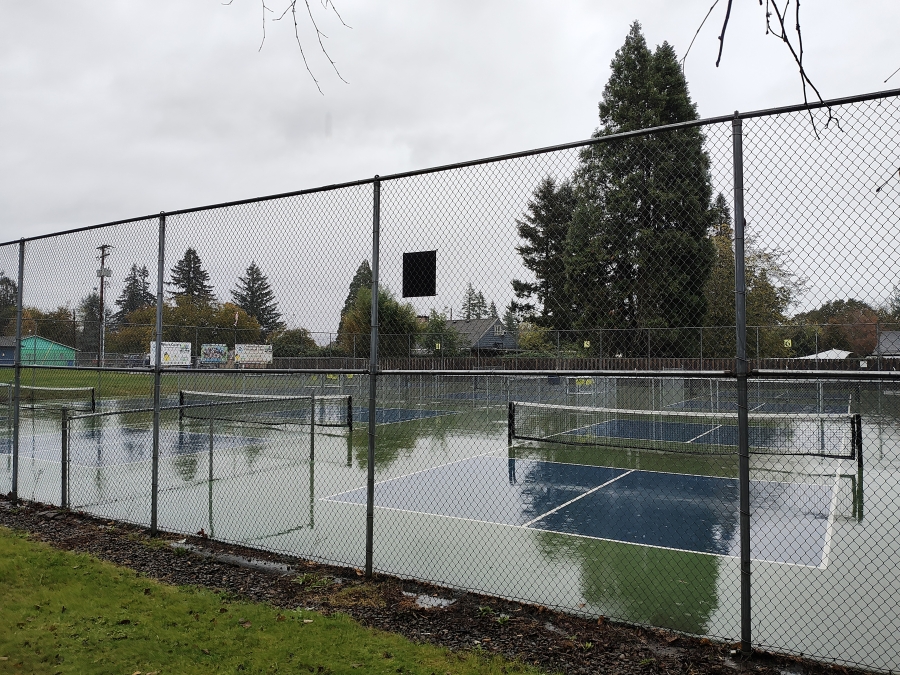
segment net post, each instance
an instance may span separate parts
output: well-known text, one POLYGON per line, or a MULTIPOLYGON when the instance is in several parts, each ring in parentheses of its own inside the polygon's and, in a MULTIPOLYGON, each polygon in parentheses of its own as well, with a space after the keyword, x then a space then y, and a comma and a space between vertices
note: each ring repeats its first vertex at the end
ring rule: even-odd
POLYGON ((515 403, 511 401, 508 404, 507 428, 508 442, 508 446, 512 446, 514 437, 515 419, 515 403))
POLYGON ((748 658, 752 652, 751 608, 750 508, 749 487, 750 480, 749 457, 748 401, 748 365, 746 351, 746 294, 744 232, 745 228, 743 164, 743 138, 742 119, 736 110, 732 123, 734 186, 734 217, 736 341, 737 347, 735 361, 738 408, 739 494, 741 593, 741 654, 748 658))
POLYGON ((316 401, 315 396, 313 393, 310 398, 310 453, 309 458, 312 463, 315 458, 315 416, 316 408, 315 410, 316 401))
POLYGON ((68 508, 68 480, 69 454, 68 411, 64 406, 61 410, 61 470, 60 474, 61 480, 60 507, 64 509, 68 508))
POLYGON ((165 230, 166 220, 165 213, 161 212, 159 219, 158 252, 157 287, 156 318, 155 333, 156 339, 154 347, 153 392, 153 433, 152 448, 150 532, 153 537, 157 534, 158 518, 158 489, 159 455, 160 411, 161 368, 163 330, 162 326, 165 245, 165 230))
POLYGON ((380 231, 380 216, 381 184, 379 178, 376 174, 373 185, 373 228, 372 261, 371 314, 370 352, 369 357, 368 445, 367 458, 367 487, 365 563, 365 576, 371 579, 373 572, 374 522, 374 472, 376 440, 376 403, 378 359, 378 334, 379 318, 378 314, 380 231))
POLYGON ((854 443, 858 466, 859 471, 862 472, 863 468, 863 457, 862 436, 861 415, 860 413, 856 413, 853 418, 855 422, 854 435, 853 443, 854 443))
POLYGON ((21 361, 23 298, 24 261, 25 244, 24 239, 20 239, 19 246, 18 269, 18 281, 16 305, 16 328, 14 358, 14 385, 12 393, 13 422, 12 437, 12 483, 11 488, 12 500, 15 505, 18 501, 19 447, 20 413, 21 361))
POLYGON ((353 412, 352 395, 347 395, 347 414, 348 426, 350 434, 352 434, 353 428, 353 412))
POLYGON ((96 412, 96 389, 93 387, 91 387, 91 396, 90 411, 92 412, 96 412))
POLYGON ((213 469, 214 439, 214 415, 210 414, 209 425, 209 447, 208 470, 208 478, 211 489, 213 479, 214 467, 213 469))

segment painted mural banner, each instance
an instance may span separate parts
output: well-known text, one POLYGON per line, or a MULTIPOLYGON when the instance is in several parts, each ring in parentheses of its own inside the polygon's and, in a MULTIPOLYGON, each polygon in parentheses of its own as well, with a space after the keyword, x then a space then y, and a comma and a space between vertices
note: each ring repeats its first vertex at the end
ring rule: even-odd
POLYGON ((200 352, 200 364, 223 364, 227 363, 228 357, 228 347, 224 344, 202 344, 200 352))

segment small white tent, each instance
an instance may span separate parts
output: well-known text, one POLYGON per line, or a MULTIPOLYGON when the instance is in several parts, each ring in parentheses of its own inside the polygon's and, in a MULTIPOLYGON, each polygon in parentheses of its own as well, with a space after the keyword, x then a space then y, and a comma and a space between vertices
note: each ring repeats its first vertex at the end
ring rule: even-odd
POLYGON ((838 349, 832 349, 810 355, 800 357, 796 357, 799 359, 818 360, 840 360, 848 358, 852 352, 838 349))

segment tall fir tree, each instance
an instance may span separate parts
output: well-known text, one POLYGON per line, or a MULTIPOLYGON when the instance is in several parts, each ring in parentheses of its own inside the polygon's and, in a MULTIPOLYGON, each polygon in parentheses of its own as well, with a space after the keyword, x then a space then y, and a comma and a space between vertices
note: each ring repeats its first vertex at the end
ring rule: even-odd
POLYGON ((243 277, 238 277, 237 287, 231 291, 234 304, 256 319, 266 334, 284 327, 281 314, 278 309, 278 303, 274 301, 274 294, 268 280, 254 260, 248 267, 243 277))
MULTIPOLYGON (((94 290, 81 299, 77 307, 77 317, 79 325, 79 330, 76 336, 76 348, 83 352, 99 352, 99 345, 100 319, 101 315, 100 306, 100 297, 98 291, 94 290)), ((105 323, 109 325, 112 314, 109 308, 104 307, 105 323)))
POLYGON ((344 318, 348 311, 353 307, 356 302, 358 294, 360 288, 371 288, 373 280, 371 267, 366 259, 359 264, 349 286, 348 293, 341 311, 338 333, 342 333, 344 326, 344 318))
MULTIPOLYGON (((714 223, 709 157, 703 147, 704 139, 698 127, 640 136, 590 146, 583 150, 575 184, 578 202, 566 240, 566 289, 573 299, 574 327, 589 330, 600 328, 631 329, 616 331, 604 345, 606 353, 648 354, 646 328, 667 329, 653 331, 652 355, 660 356, 696 355, 699 331, 706 314, 705 286, 713 260, 713 247, 708 235, 714 223)), ((673 48, 666 42, 650 52, 637 21, 611 63, 611 75, 599 104, 600 126, 594 137, 698 119, 698 115, 673 48)))
POLYGON ((0 271, 0 334, 7 335, 10 331, 10 325, 14 325, 13 323, 16 313, 18 287, 16 282, 5 275, 5 272, 0 271))
MULTIPOLYGON (((464 320, 469 320, 487 318, 491 315, 491 311, 482 291, 476 291, 471 282, 469 282, 463 296, 463 300, 461 306, 461 318, 464 320)), ((493 311, 497 312, 495 306, 493 311)), ((491 305, 495 304, 492 301, 491 305)))
POLYGON ((128 315, 135 311, 155 304, 156 298, 150 289, 149 272, 148 267, 133 264, 125 278, 122 291, 115 304, 119 309, 113 315, 113 323, 118 325, 126 322, 128 315))
POLYGON ((568 230, 576 203, 575 192, 570 181, 557 182, 554 178, 547 176, 538 185, 521 220, 516 221, 518 233, 525 243, 515 247, 525 266, 534 274, 536 281, 532 282, 513 280, 513 289, 523 311, 533 316, 540 324, 560 330, 570 330, 572 320, 572 304, 567 292, 564 259, 568 230), (539 306, 531 302, 535 298, 539 306))
POLYGON ((199 256, 194 248, 189 247, 182 258, 171 270, 171 281, 166 284, 176 289, 170 292, 172 296, 185 298, 196 304, 209 304, 214 301, 213 288, 209 283, 209 274, 203 267, 199 256))
POLYGON ((505 308, 504 314, 502 318, 502 322, 505 328, 506 332, 514 334, 517 330, 520 320, 520 316, 519 307, 515 301, 511 301, 505 308))

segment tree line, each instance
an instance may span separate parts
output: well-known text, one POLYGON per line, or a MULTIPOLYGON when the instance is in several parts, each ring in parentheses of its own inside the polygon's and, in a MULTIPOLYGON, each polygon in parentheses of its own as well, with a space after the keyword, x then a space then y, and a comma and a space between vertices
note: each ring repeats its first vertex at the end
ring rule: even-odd
MULTIPOLYGON (((511 280, 513 298, 500 318, 496 304, 469 283, 465 289, 457 319, 501 318, 506 330, 517 334, 518 349, 538 354, 562 352, 584 356, 731 357, 735 352, 735 264, 733 220, 727 198, 713 191, 710 160, 702 130, 694 127, 597 143, 582 149, 572 175, 543 177, 515 223, 521 243, 515 249, 534 280, 511 280)), ((363 261, 353 275, 341 313, 335 340, 321 347, 304 327, 286 327, 268 279, 256 263, 251 262, 224 302, 217 298, 196 249, 190 247, 171 270, 163 312, 166 340, 200 343, 271 342, 275 356, 305 356, 323 353, 368 356, 372 274, 368 261, 363 261)), ((749 355, 762 357, 797 356, 838 347, 864 356, 876 350, 876 323, 900 321, 900 291, 879 307, 851 298, 830 301, 816 309, 792 316, 790 310, 806 290, 805 280, 792 273, 787 255, 748 237, 745 241, 746 299, 749 355)), ((699 119, 675 50, 666 42, 650 51, 636 21, 611 63, 611 76, 603 91, 594 138, 699 119)), ((469 348, 451 325, 452 311, 447 307, 420 320, 412 307, 383 287, 378 296, 382 353, 389 356, 415 353, 457 355, 469 348)), ((132 265, 113 308, 105 308, 107 352, 145 353, 155 324, 155 301, 147 266, 132 265)), ((98 351, 101 306, 96 289, 73 308, 63 306, 47 313, 31 306, 23 312, 25 330, 90 353, 98 351)), ((16 283, 0 272, 0 327, 9 336, 15 312, 16 283)))
MULTIPOLYGON (((577 167, 570 177, 546 176, 537 186, 517 227, 522 242, 516 249, 535 281, 513 280, 515 315, 535 326, 529 336, 535 349, 550 351, 547 334, 554 331, 564 350, 590 355, 672 357, 729 357, 735 355, 734 248, 732 216, 724 194, 713 195, 709 156, 701 128, 695 127, 595 144, 581 150, 577 167)), ((747 325, 764 328, 748 336, 750 352, 769 357, 800 355, 839 346, 863 356, 875 350, 875 321, 898 317, 854 299, 829 302, 819 309, 789 318, 789 310, 805 291, 805 280, 792 273, 784 252, 765 248, 750 236, 745 243, 747 325), (813 327, 813 323, 827 323, 827 331, 813 327)), ((674 48, 665 42, 651 52, 636 21, 611 63, 611 75, 599 104, 600 125, 593 138, 700 119, 674 48)))

